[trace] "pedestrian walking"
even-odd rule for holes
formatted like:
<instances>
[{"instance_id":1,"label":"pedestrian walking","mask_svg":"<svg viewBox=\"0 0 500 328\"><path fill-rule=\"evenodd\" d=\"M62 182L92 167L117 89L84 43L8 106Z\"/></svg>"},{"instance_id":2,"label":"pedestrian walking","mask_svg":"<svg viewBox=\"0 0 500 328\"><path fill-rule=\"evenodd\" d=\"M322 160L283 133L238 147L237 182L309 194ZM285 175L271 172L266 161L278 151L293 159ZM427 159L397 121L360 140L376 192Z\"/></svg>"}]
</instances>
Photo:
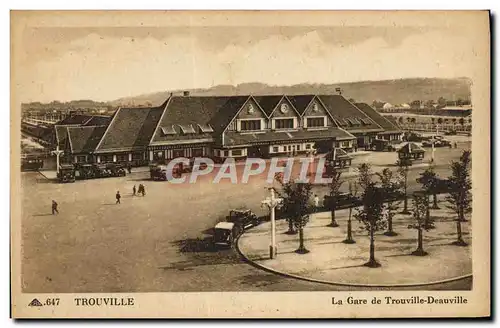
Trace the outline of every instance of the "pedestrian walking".
<instances>
[{"instance_id":1,"label":"pedestrian walking","mask_svg":"<svg viewBox=\"0 0 500 328\"><path fill-rule=\"evenodd\" d=\"M131 170L132 168L130 163L128 163L127 168L129 175L131 172Z\"/></svg>"},{"instance_id":2,"label":"pedestrian walking","mask_svg":"<svg viewBox=\"0 0 500 328\"><path fill-rule=\"evenodd\" d=\"M117 190L116 197L116 204L121 204L120 200L121 198L120 192L118 191Z\"/></svg>"},{"instance_id":3,"label":"pedestrian walking","mask_svg":"<svg viewBox=\"0 0 500 328\"><path fill-rule=\"evenodd\" d=\"M317 194L314 195L314 200L315 212L317 212L319 208L319 204L320 200Z\"/></svg>"},{"instance_id":4,"label":"pedestrian walking","mask_svg":"<svg viewBox=\"0 0 500 328\"><path fill-rule=\"evenodd\" d=\"M136 187L134 184L133 189L133 196L137 195L136 194Z\"/></svg>"},{"instance_id":5,"label":"pedestrian walking","mask_svg":"<svg viewBox=\"0 0 500 328\"><path fill-rule=\"evenodd\" d=\"M143 197L144 197L146 193L145 191L145 187L143 184L142 189L142 193Z\"/></svg>"},{"instance_id":6,"label":"pedestrian walking","mask_svg":"<svg viewBox=\"0 0 500 328\"><path fill-rule=\"evenodd\" d=\"M457 146L457 142L454 143L454 147L456 150Z\"/></svg>"},{"instance_id":7,"label":"pedestrian walking","mask_svg":"<svg viewBox=\"0 0 500 328\"><path fill-rule=\"evenodd\" d=\"M57 206L58 208L58 203L54 200L52 200L52 215L55 215L56 213L59 214L58 210Z\"/></svg>"}]
</instances>

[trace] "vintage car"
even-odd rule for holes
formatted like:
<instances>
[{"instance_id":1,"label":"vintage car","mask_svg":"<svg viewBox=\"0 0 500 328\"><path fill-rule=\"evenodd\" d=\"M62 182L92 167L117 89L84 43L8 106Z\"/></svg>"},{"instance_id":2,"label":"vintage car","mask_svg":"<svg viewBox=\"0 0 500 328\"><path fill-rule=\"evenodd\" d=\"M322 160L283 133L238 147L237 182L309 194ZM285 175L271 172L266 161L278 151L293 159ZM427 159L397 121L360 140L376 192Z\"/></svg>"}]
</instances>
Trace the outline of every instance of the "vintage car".
<instances>
[{"instance_id":1,"label":"vintage car","mask_svg":"<svg viewBox=\"0 0 500 328\"><path fill-rule=\"evenodd\" d=\"M231 222L220 222L215 225L214 230L213 239L213 243L215 247L221 247L226 248L232 246L239 233L239 229L238 229L237 225Z\"/></svg>"},{"instance_id":2,"label":"vintage car","mask_svg":"<svg viewBox=\"0 0 500 328\"><path fill-rule=\"evenodd\" d=\"M370 150L379 151L396 151L396 146L394 145L398 143L397 142L381 139L374 139L371 144L370 146Z\"/></svg>"},{"instance_id":3,"label":"vintage car","mask_svg":"<svg viewBox=\"0 0 500 328\"><path fill-rule=\"evenodd\" d=\"M119 177L126 176L126 172L125 168L122 164L108 163L107 165L106 163L106 168L109 172L110 176L115 177Z\"/></svg>"},{"instance_id":4,"label":"vintage car","mask_svg":"<svg viewBox=\"0 0 500 328\"><path fill-rule=\"evenodd\" d=\"M94 168L92 164L75 164L75 178L79 180L84 179L92 179L96 177L96 174Z\"/></svg>"},{"instance_id":5,"label":"vintage car","mask_svg":"<svg viewBox=\"0 0 500 328\"><path fill-rule=\"evenodd\" d=\"M451 142L441 137L441 138L430 139L423 142L422 141L422 146L425 147L432 147L432 143L434 143L434 147L449 147L451 146Z\"/></svg>"},{"instance_id":6,"label":"vintage car","mask_svg":"<svg viewBox=\"0 0 500 328\"><path fill-rule=\"evenodd\" d=\"M361 205L361 203L360 199L348 193L339 193L336 198L336 209L342 209ZM331 204L332 198L329 194L324 196L323 206L328 209L331 208Z\"/></svg>"},{"instance_id":7,"label":"vintage car","mask_svg":"<svg viewBox=\"0 0 500 328\"><path fill-rule=\"evenodd\" d=\"M192 171L194 167L195 158L191 158L189 161L189 166L184 167L184 171L187 172L192 172ZM202 170L206 169L207 165L207 163L202 163L199 165L199 169Z\"/></svg>"},{"instance_id":8,"label":"vintage car","mask_svg":"<svg viewBox=\"0 0 500 328\"><path fill-rule=\"evenodd\" d=\"M35 157L23 157L21 163L21 170L24 171L36 171L42 168L44 163L42 159Z\"/></svg>"},{"instance_id":9,"label":"vintage car","mask_svg":"<svg viewBox=\"0 0 500 328\"><path fill-rule=\"evenodd\" d=\"M163 165L154 164L149 166L149 172L151 179L151 180L158 181L167 181L168 177L167 173L168 167L165 165ZM172 175L175 179L181 176L180 168L177 165L172 171Z\"/></svg>"},{"instance_id":10,"label":"vintage car","mask_svg":"<svg viewBox=\"0 0 500 328\"><path fill-rule=\"evenodd\" d=\"M106 164L92 164L93 171L96 178L103 178L111 176L110 173L110 172L107 168Z\"/></svg>"},{"instance_id":11,"label":"vintage car","mask_svg":"<svg viewBox=\"0 0 500 328\"><path fill-rule=\"evenodd\" d=\"M59 171L57 175L59 182L64 183L75 182L75 170L73 165L71 164L61 164L59 167Z\"/></svg>"},{"instance_id":12,"label":"vintage car","mask_svg":"<svg viewBox=\"0 0 500 328\"><path fill-rule=\"evenodd\" d=\"M237 225L239 229L244 230L248 229L257 225L261 223L260 219L259 219L255 213L248 209L233 209L229 211L229 215L227 218L227 222L233 223Z\"/></svg>"},{"instance_id":13,"label":"vintage car","mask_svg":"<svg viewBox=\"0 0 500 328\"><path fill-rule=\"evenodd\" d=\"M424 140L425 140L425 138L422 134L413 132L405 132L403 138L405 141L414 142L420 142Z\"/></svg>"}]
</instances>

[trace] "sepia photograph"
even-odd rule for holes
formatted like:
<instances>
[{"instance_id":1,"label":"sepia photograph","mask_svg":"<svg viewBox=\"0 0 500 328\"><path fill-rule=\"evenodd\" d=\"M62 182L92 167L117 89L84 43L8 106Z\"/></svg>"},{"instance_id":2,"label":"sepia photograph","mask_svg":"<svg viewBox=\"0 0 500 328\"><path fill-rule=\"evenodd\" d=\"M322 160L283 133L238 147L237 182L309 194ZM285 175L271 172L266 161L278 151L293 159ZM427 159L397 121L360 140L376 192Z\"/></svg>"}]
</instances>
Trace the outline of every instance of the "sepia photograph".
<instances>
[{"instance_id":1,"label":"sepia photograph","mask_svg":"<svg viewBox=\"0 0 500 328\"><path fill-rule=\"evenodd\" d=\"M339 317L375 317L488 316L490 303L489 109L489 15L488 11L448 12L286 12L176 11L111 12L12 11L11 16L11 207L13 311L19 317ZM325 303L313 310L314 304L292 311L303 302Z\"/></svg>"}]
</instances>

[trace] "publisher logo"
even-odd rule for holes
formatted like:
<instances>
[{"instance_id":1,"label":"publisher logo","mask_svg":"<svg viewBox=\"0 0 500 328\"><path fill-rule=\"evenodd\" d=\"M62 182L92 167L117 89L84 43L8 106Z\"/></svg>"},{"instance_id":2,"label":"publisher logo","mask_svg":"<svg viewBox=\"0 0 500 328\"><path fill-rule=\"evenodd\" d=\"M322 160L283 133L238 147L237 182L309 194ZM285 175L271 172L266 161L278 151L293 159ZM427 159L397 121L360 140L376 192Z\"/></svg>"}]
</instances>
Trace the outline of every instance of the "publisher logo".
<instances>
[{"instance_id":1,"label":"publisher logo","mask_svg":"<svg viewBox=\"0 0 500 328\"><path fill-rule=\"evenodd\" d=\"M28 306L33 307L40 307L44 305L36 298L34 299L30 302Z\"/></svg>"}]
</instances>

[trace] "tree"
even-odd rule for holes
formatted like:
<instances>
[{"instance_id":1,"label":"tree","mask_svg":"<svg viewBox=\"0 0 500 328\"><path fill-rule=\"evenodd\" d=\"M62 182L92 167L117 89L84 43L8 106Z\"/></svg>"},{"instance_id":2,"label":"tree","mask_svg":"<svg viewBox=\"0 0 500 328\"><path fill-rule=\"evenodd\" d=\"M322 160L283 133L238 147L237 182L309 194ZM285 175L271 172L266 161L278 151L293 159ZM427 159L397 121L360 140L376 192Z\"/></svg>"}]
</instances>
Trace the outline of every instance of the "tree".
<instances>
[{"instance_id":1,"label":"tree","mask_svg":"<svg viewBox=\"0 0 500 328\"><path fill-rule=\"evenodd\" d=\"M404 119L401 115L398 119L398 123L401 124L403 124L404 120Z\"/></svg>"},{"instance_id":2,"label":"tree","mask_svg":"<svg viewBox=\"0 0 500 328\"><path fill-rule=\"evenodd\" d=\"M414 116L412 119L411 117L411 121L414 125L416 123L416 119Z\"/></svg>"},{"instance_id":3,"label":"tree","mask_svg":"<svg viewBox=\"0 0 500 328\"><path fill-rule=\"evenodd\" d=\"M356 242L355 241L352 236L352 220L351 222L353 206L352 208L352 206L349 207L349 212L347 228L347 236L343 243L348 244L353 244ZM355 183L349 182L349 192L351 199L356 200L357 200L358 185L356 181L353 182Z\"/></svg>"},{"instance_id":4,"label":"tree","mask_svg":"<svg viewBox=\"0 0 500 328\"><path fill-rule=\"evenodd\" d=\"M361 197L362 199L362 207L356 209L357 211L355 217L363 224L365 229L368 233L370 238L370 257L368 262L363 265L374 268L382 266L375 260L375 240L374 235L377 230L385 229L385 219L382 214L384 206L383 204L384 198L384 193L382 189L378 187L371 181L364 190Z\"/></svg>"},{"instance_id":5,"label":"tree","mask_svg":"<svg viewBox=\"0 0 500 328\"><path fill-rule=\"evenodd\" d=\"M299 247L296 251L297 253L304 254L309 252L304 246L304 234L303 230L309 220L309 215L313 210L313 206L311 203L312 185L309 183L300 183L293 181L284 183L281 176L276 176L282 187L280 191L277 192L282 199L281 212L286 218L289 224L289 230L287 233L293 234L297 232L292 228L298 229L299 233Z\"/></svg>"},{"instance_id":6,"label":"tree","mask_svg":"<svg viewBox=\"0 0 500 328\"><path fill-rule=\"evenodd\" d=\"M438 106L441 108L446 106L447 102L445 98L441 97L439 97L438 102Z\"/></svg>"},{"instance_id":7,"label":"tree","mask_svg":"<svg viewBox=\"0 0 500 328\"><path fill-rule=\"evenodd\" d=\"M364 191L368 185L371 181L372 177L371 167L370 165L366 163L362 163L357 168L359 173L358 178L358 184L360 188Z\"/></svg>"},{"instance_id":8,"label":"tree","mask_svg":"<svg viewBox=\"0 0 500 328\"><path fill-rule=\"evenodd\" d=\"M420 193L416 192L413 199L413 209L412 213L413 223L407 226L410 229L416 229L418 232L418 245L416 250L411 255L422 256L428 255L428 253L424 251L423 246L423 230L429 231L428 230L434 227L433 221L428 220L426 217L426 213L428 206L428 195L424 193Z\"/></svg>"},{"instance_id":9,"label":"tree","mask_svg":"<svg viewBox=\"0 0 500 328\"><path fill-rule=\"evenodd\" d=\"M385 209L387 220L387 230L383 235L390 236L395 236L398 234L393 231L393 219L396 213L399 203L395 201L397 193L399 192L400 186L396 181L394 181L393 173L390 169L386 168L381 172L376 174L379 176L381 183L381 187L384 193L387 197L388 201L385 207Z\"/></svg>"},{"instance_id":10,"label":"tree","mask_svg":"<svg viewBox=\"0 0 500 328\"><path fill-rule=\"evenodd\" d=\"M293 216L294 206L293 202L295 197L294 193L295 191L292 182L285 183L283 180L283 175L279 173L275 175L275 180L278 181L281 186L281 190L277 191L280 196L283 200L281 205L279 209L279 213L280 217L284 217L287 221L288 225L288 230L285 234L295 234L298 232L294 228Z\"/></svg>"},{"instance_id":11,"label":"tree","mask_svg":"<svg viewBox=\"0 0 500 328\"><path fill-rule=\"evenodd\" d=\"M443 123L443 119L442 118L438 118L438 124L442 124Z\"/></svg>"},{"instance_id":12,"label":"tree","mask_svg":"<svg viewBox=\"0 0 500 328\"><path fill-rule=\"evenodd\" d=\"M435 119L433 116L431 119L432 124L435 124Z\"/></svg>"},{"instance_id":13,"label":"tree","mask_svg":"<svg viewBox=\"0 0 500 328\"><path fill-rule=\"evenodd\" d=\"M341 171L337 171L334 167L333 169L332 174L332 180L329 185L329 190L330 198L328 204L328 206L331 212L331 223L327 226L332 227L337 227L339 226L337 222L336 223L335 213L337 205L337 200L340 192L339 191L340 188L343 183L343 181L341 181Z\"/></svg>"},{"instance_id":14,"label":"tree","mask_svg":"<svg viewBox=\"0 0 500 328\"><path fill-rule=\"evenodd\" d=\"M421 184L423 188L426 192L428 196L432 194L433 196L433 204L432 208L435 209L439 209L437 202L437 193L438 181L438 177L434 170L433 166L430 166L430 167L420 174L420 176L417 180L417 182Z\"/></svg>"},{"instance_id":15,"label":"tree","mask_svg":"<svg viewBox=\"0 0 500 328\"><path fill-rule=\"evenodd\" d=\"M463 240L462 235L461 222L465 221L465 214L469 213L473 210L471 206L472 200L472 196L470 191L472 186L471 182L470 171L471 163L472 159L470 150L464 150L459 160L460 161L453 161L451 165L452 174L449 178L450 192L446 199L450 205L449 208L455 211L457 215L456 221L457 235L457 240L452 244L459 246L467 246L467 243Z\"/></svg>"},{"instance_id":16,"label":"tree","mask_svg":"<svg viewBox=\"0 0 500 328\"><path fill-rule=\"evenodd\" d=\"M404 194L404 206L403 210L400 214L411 214L408 210L408 197L407 193L408 183L408 179L409 163L407 160L403 160L399 159L396 164L398 166L398 170L397 171L401 186L402 186Z\"/></svg>"},{"instance_id":17,"label":"tree","mask_svg":"<svg viewBox=\"0 0 500 328\"><path fill-rule=\"evenodd\" d=\"M460 118L459 120L459 124L463 127L465 123L465 122L464 118Z\"/></svg>"}]
</instances>

